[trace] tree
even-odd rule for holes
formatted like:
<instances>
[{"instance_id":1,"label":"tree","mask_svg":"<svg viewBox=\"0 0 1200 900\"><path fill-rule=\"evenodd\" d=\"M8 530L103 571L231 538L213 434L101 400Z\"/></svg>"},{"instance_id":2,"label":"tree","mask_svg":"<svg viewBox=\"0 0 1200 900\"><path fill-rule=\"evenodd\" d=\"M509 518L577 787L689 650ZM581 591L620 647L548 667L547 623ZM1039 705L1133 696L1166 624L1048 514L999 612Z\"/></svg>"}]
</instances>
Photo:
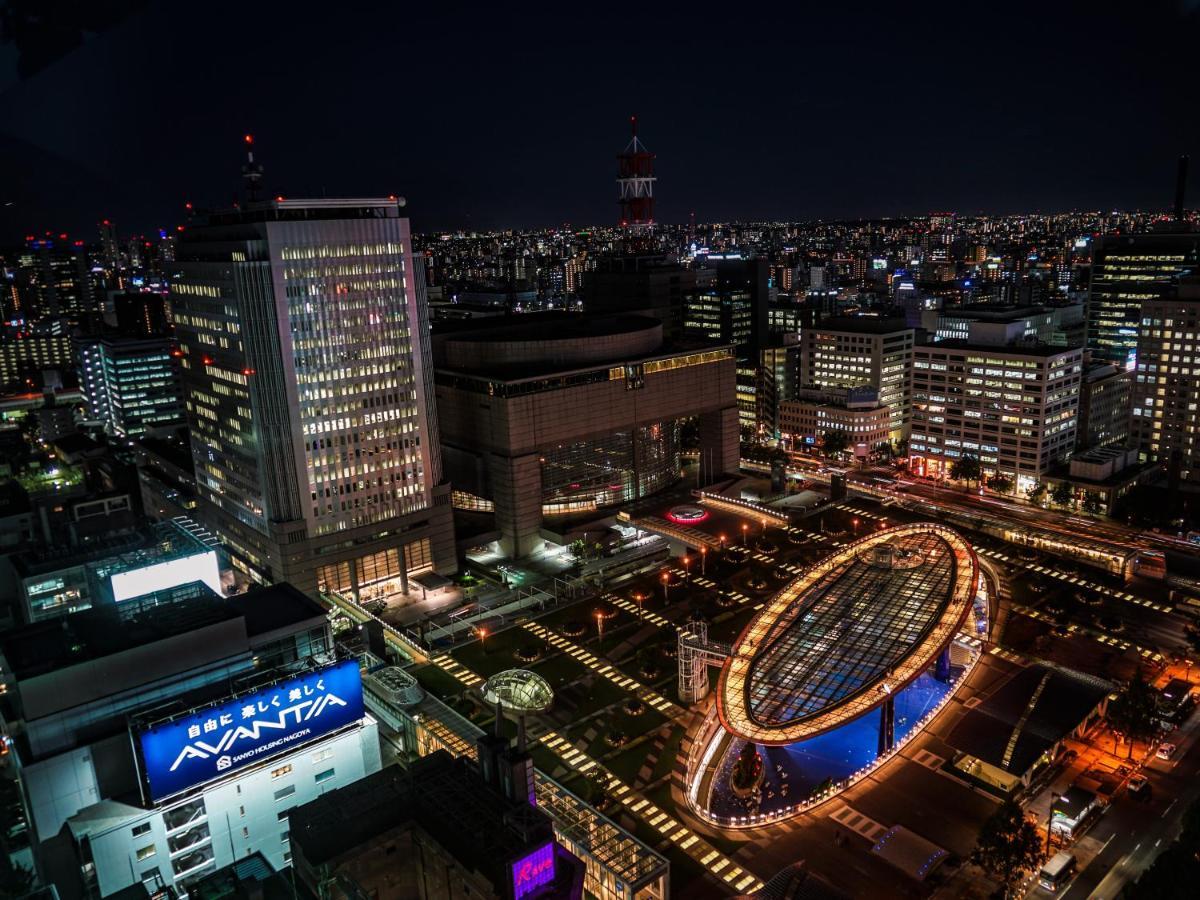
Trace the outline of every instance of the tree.
<instances>
[{"instance_id":1,"label":"tree","mask_svg":"<svg viewBox=\"0 0 1200 900\"><path fill-rule=\"evenodd\" d=\"M1129 740L1127 758L1132 756L1133 744L1134 740L1151 738L1156 732L1155 719L1157 708L1157 701L1154 690L1145 680L1139 670L1123 691L1109 703L1107 718L1114 730L1125 735Z\"/></svg>"},{"instance_id":2,"label":"tree","mask_svg":"<svg viewBox=\"0 0 1200 900\"><path fill-rule=\"evenodd\" d=\"M1098 515L1102 513L1104 509L1103 504L1098 494L1092 491L1088 491L1085 495L1082 504L1083 511L1091 515Z\"/></svg>"},{"instance_id":3,"label":"tree","mask_svg":"<svg viewBox=\"0 0 1200 900\"><path fill-rule=\"evenodd\" d=\"M1020 806L1012 800L1006 800L984 823L975 847L971 852L970 861L979 866L991 877L1001 883L1006 896L1021 879L1024 872L1036 868L1043 860L1043 842L1036 825L1026 817Z\"/></svg>"},{"instance_id":4,"label":"tree","mask_svg":"<svg viewBox=\"0 0 1200 900\"><path fill-rule=\"evenodd\" d=\"M845 430L839 429L824 431L822 438L822 448L824 453L831 456L839 454L843 452L848 448L850 441L849 435Z\"/></svg>"},{"instance_id":5,"label":"tree","mask_svg":"<svg viewBox=\"0 0 1200 900\"><path fill-rule=\"evenodd\" d=\"M1050 493L1050 498L1053 503L1059 506L1067 506L1071 504L1074 498L1074 490L1070 484L1066 482L1058 482L1053 488Z\"/></svg>"},{"instance_id":6,"label":"tree","mask_svg":"<svg viewBox=\"0 0 1200 900\"><path fill-rule=\"evenodd\" d=\"M895 442L893 453L896 457L901 458L907 457L909 448L909 443L908 439L901 438Z\"/></svg>"},{"instance_id":7,"label":"tree","mask_svg":"<svg viewBox=\"0 0 1200 900\"><path fill-rule=\"evenodd\" d=\"M971 482L980 480L982 473L981 466L978 458L970 454L964 454L951 465L951 477L956 480Z\"/></svg>"},{"instance_id":8,"label":"tree","mask_svg":"<svg viewBox=\"0 0 1200 900\"><path fill-rule=\"evenodd\" d=\"M1014 485L1014 481L1010 476L1003 474L997 474L988 479L987 483L987 487L996 493L1005 494L1011 493Z\"/></svg>"},{"instance_id":9,"label":"tree","mask_svg":"<svg viewBox=\"0 0 1200 900\"><path fill-rule=\"evenodd\" d=\"M1043 482L1038 481L1027 490L1027 497L1033 502L1040 503L1046 492L1046 486Z\"/></svg>"}]
</instances>

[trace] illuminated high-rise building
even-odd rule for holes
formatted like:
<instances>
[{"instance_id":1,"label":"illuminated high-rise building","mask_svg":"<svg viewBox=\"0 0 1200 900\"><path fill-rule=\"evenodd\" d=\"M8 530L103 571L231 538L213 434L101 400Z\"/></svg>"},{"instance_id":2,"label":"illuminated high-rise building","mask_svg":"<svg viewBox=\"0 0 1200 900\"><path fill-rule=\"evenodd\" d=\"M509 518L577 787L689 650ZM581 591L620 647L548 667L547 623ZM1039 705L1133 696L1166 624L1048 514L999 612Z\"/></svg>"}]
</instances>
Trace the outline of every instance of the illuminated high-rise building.
<instances>
[{"instance_id":1,"label":"illuminated high-rise building","mask_svg":"<svg viewBox=\"0 0 1200 900\"><path fill-rule=\"evenodd\" d=\"M409 578L432 569L445 574L456 568L448 485L444 485L430 378L427 312L421 268L414 267L408 222L397 199L285 200L281 198L210 216L181 235L171 296L178 337L202 519L226 542L235 563L262 581L288 580L305 591L336 590L360 597L409 592Z\"/></svg>"},{"instance_id":2,"label":"illuminated high-rise building","mask_svg":"<svg viewBox=\"0 0 1200 900\"><path fill-rule=\"evenodd\" d=\"M1103 360L1133 371L1136 359L1142 304L1171 295L1174 278L1197 270L1200 260L1200 233L1181 233L1177 234L1146 234L1107 236L1094 243L1087 317L1087 346L1095 359Z\"/></svg>"},{"instance_id":3,"label":"illuminated high-rise building","mask_svg":"<svg viewBox=\"0 0 1200 900\"><path fill-rule=\"evenodd\" d=\"M1137 367L1134 373L1131 428L1143 459L1165 463L1185 480L1200 481L1200 297L1200 278L1184 278L1162 298L1145 301L1141 308L1140 331L1137 349Z\"/></svg>"}]
</instances>

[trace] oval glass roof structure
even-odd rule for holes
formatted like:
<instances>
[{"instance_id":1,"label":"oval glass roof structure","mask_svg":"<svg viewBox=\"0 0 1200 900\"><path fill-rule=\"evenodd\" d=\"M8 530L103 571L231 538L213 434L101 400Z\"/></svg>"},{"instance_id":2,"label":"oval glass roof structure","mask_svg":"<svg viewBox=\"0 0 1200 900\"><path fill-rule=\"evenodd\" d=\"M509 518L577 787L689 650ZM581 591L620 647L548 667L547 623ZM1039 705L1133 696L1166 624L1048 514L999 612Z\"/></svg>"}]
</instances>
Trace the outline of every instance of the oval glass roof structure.
<instances>
[{"instance_id":1,"label":"oval glass roof structure","mask_svg":"<svg viewBox=\"0 0 1200 900\"><path fill-rule=\"evenodd\" d=\"M553 691L549 684L539 675L531 671L523 669L510 669L498 673L490 677L484 686L483 697L488 704L500 703L503 708L518 713L541 712L548 708L553 700Z\"/></svg>"},{"instance_id":2,"label":"oval glass roof structure","mask_svg":"<svg viewBox=\"0 0 1200 900\"><path fill-rule=\"evenodd\" d=\"M851 544L814 566L773 597L740 635L721 674L717 698L718 713L727 730L747 740L770 745L787 744L820 734L867 712L922 673L961 628L973 602L978 566L971 546L953 530L940 525L922 523L884 530Z\"/></svg>"}]
</instances>

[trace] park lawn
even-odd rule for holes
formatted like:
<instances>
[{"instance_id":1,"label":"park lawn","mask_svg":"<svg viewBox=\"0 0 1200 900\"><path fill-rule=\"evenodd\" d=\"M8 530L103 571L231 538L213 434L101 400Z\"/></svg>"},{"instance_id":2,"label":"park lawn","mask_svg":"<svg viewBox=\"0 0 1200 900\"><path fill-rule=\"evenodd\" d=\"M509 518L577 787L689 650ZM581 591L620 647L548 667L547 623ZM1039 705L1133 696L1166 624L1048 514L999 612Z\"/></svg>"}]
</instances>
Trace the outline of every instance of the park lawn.
<instances>
[{"instance_id":1,"label":"park lawn","mask_svg":"<svg viewBox=\"0 0 1200 900\"><path fill-rule=\"evenodd\" d=\"M681 727L676 726L671 729L671 733L663 747L653 770L652 779L656 780L669 774L676 764L685 730Z\"/></svg>"},{"instance_id":2,"label":"park lawn","mask_svg":"<svg viewBox=\"0 0 1200 900\"><path fill-rule=\"evenodd\" d=\"M408 670L421 684L429 693L441 699L456 695L462 692L466 686L437 666L431 663L413 667Z\"/></svg>"},{"instance_id":3,"label":"park lawn","mask_svg":"<svg viewBox=\"0 0 1200 900\"><path fill-rule=\"evenodd\" d=\"M729 608L733 615L722 621L709 626L708 635L711 640L728 643L732 643L755 615L757 611L753 609L751 605Z\"/></svg>"},{"instance_id":4,"label":"park lawn","mask_svg":"<svg viewBox=\"0 0 1200 900\"><path fill-rule=\"evenodd\" d=\"M566 654L557 653L553 656L527 667L545 679L552 689L557 689L580 678L589 671L583 664Z\"/></svg>"},{"instance_id":5,"label":"park lawn","mask_svg":"<svg viewBox=\"0 0 1200 900\"><path fill-rule=\"evenodd\" d=\"M519 627L512 627L486 637L485 641L476 640L452 650L450 655L464 666L485 679L500 671L524 666L514 655L519 647L529 644L540 644L544 642Z\"/></svg>"},{"instance_id":6,"label":"park lawn","mask_svg":"<svg viewBox=\"0 0 1200 900\"><path fill-rule=\"evenodd\" d=\"M601 676L596 675L590 687L588 695L581 700L574 713L577 718L585 717L617 702L629 698L631 694Z\"/></svg>"}]
</instances>

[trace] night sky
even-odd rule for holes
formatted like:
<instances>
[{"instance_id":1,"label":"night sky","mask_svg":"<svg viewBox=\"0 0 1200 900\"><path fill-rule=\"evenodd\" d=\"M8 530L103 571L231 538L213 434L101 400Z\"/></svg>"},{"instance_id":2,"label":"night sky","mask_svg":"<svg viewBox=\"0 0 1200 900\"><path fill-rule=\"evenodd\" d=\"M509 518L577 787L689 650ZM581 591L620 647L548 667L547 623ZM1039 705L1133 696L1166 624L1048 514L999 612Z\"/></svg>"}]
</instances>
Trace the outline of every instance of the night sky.
<instances>
[{"instance_id":1,"label":"night sky","mask_svg":"<svg viewBox=\"0 0 1200 900\"><path fill-rule=\"evenodd\" d=\"M843 218L954 210L961 213L1170 206L1177 154L1195 156L1189 205L1200 203L1200 3L885 3L788 4L771 13L764 4L559 3L541 8L520 4L394 3L381 10L354 3L100 3L120 19L58 56L24 40L0 44L0 205L0 242L46 228L94 235L95 221L109 216L125 233L180 222L183 204L226 205L239 186L242 132L254 132L269 191L293 197L404 194L417 230L601 224L616 220L614 156L627 142L628 116L637 113L644 142L658 155L658 220L666 222L765 219ZM6 0L11 10L51 4Z\"/></svg>"}]
</instances>

